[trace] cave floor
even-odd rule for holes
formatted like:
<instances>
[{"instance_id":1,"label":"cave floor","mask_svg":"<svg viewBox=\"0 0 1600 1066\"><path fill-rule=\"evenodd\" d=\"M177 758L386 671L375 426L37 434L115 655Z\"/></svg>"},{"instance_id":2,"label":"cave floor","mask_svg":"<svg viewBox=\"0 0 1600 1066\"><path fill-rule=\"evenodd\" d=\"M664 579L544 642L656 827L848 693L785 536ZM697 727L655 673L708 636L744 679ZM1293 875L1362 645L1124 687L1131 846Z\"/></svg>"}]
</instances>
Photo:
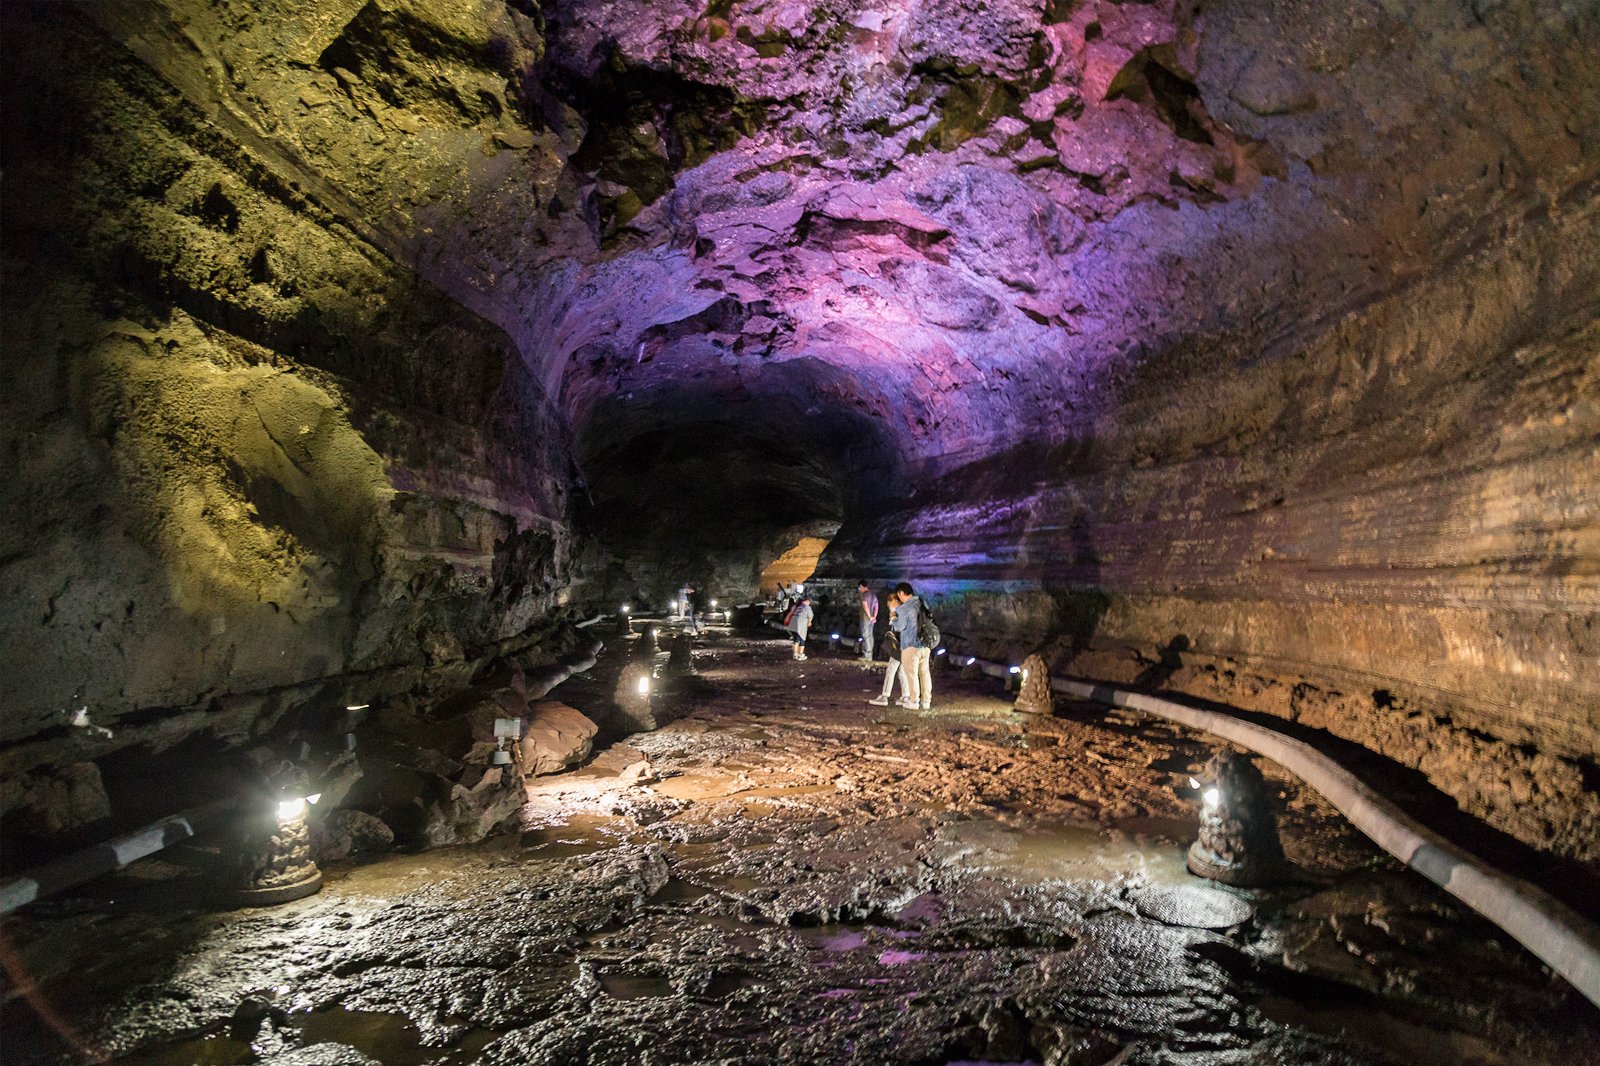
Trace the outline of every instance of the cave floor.
<instances>
[{"instance_id":1,"label":"cave floor","mask_svg":"<svg viewBox=\"0 0 1600 1066\"><path fill-rule=\"evenodd\" d=\"M1296 781L1263 764L1283 803L1281 829L1294 878L1270 890L1221 889L1186 873L1183 853L1196 825L1187 777L1211 752L1203 737L1133 713L1062 704L1053 719L1014 715L995 681L938 674L933 712L871 707L883 670L824 653L794 664L783 644L712 631L698 653L701 672L659 698L683 717L604 748L580 771L534 780L519 829L470 846L388 856L331 870L320 895L275 909L212 912L162 888L160 860L136 866L93 892L51 901L7 922L8 953L37 975L48 1026L8 984L6 1062L81 1061L88 1047L117 1063L508 1063L1600 1063L1600 1014L1492 927L1383 855ZM620 669L621 648L555 694L598 714ZM630 784L620 771L647 759L656 781Z\"/></svg>"}]
</instances>

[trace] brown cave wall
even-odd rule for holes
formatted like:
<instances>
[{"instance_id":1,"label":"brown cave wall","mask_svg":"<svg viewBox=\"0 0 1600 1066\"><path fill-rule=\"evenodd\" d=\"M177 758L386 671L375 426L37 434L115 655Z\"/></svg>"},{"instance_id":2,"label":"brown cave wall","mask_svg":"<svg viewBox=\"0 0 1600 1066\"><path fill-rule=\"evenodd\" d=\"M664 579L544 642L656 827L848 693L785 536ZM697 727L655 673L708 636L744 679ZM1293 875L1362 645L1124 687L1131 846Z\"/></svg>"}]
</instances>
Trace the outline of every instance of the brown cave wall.
<instances>
[{"instance_id":1,"label":"brown cave wall","mask_svg":"<svg viewBox=\"0 0 1600 1066\"><path fill-rule=\"evenodd\" d=\"M1448 270L1349 314L1280 357L1226 373L1200 369L1130 386L1117 415L1057 449L1026 449L932 475L933 490L872 523L847 525L824 558L823 576L909 577L933 593L955 649L1015 660L1038 647L1062 673L1170 688L1294 719L1361 743L1423 773L1471 813L1530 844L1562 855L1600 862L1600 403L1600 208L1589 188L1540 215L1498 228Z\"/></svg>"},{"instance_id":2,"label":"brown cave wall","mask_svg":"<svg viewBox=\"0 0 1600 1066\"><path fill-rule=\"evenodd\" d=\"M243 742L304 708L332 707L410 688L425 674L465 676L497 649L537 640L562 596L569 554L570 453L565 429L504 333L445 296L373 242L334 204L199 108L140 59L57 4L8 11L5 142L3 445L9 469L0 491L0 582L7 590L0 659L8 690L0 723L1 810L9 832L52 832L107 814L92 760L132 744L160 748L199 731ZM110 735L68 723L78 707Z\"/></svg>"}]
</instances>

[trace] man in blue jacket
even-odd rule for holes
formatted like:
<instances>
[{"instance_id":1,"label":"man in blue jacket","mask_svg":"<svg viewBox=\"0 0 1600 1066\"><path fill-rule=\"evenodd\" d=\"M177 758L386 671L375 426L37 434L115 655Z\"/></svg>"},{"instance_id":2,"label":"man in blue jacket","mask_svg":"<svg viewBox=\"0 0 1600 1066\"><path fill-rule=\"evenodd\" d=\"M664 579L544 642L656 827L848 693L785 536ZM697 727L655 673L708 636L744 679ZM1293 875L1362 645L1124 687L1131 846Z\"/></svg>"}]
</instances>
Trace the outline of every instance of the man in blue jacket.
<instances>
[{"instance_id":1,"label":"man in blue jacket","mask_svg":"<svg viewBox=\"0 0 1600 1066\"><path fill-rule=\"evenodd\" d=\"M910 709L930 710L932 691L930 664L932 648L922 646L920 627L922 612L922 602L909 583L900 582L891 595L891 603L896 605L891 624L900 642L903 695L900 706Z\"/></svg>"}]
</instances>

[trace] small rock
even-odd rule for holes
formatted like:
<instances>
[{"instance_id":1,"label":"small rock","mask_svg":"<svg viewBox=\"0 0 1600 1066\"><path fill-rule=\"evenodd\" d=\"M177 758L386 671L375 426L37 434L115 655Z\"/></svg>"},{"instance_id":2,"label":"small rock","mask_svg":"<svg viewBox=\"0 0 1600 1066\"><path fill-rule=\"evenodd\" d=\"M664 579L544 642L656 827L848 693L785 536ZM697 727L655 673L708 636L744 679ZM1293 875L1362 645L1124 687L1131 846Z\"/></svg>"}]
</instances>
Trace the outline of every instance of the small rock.
<instances>
[{"instance_id":1,"label":"small rock","mask_svg":"<svg viewBox=\"0 0 1600 1066\"><path fill-rule=\"evenodd\" d=\"M266 995L247 995L238 1003L229 1022L228 1034L231 1039L245 1043L254 1041L263 1024L275 1013L281 1015L282 1011L274 1005L274 997Z\"/></svg>"},{"instance_id":2,"label":"small rock","mask_svg":"<svg viewBox=\"0 0 1600 1066\"><path fill-rule=\"evenodd\" d=\"M632 764L645 758L644 753L635 747L621 743L616 743L607 747L591 760L589 768L603 770L618 774Z\"/></svg>"},{"instance_id":3,"label":"small rock","mask_svg":"<svg viewBox=\"0 0 1600 1066\"><path fill-rule=\"evenodd\" d=\"M380 819L373 815L359 810L339 810L332 813L327 820L328 827L348 837L354 851L381 851L392 847L395 839L393 830Z\"/></svg>"},{"instance_id":4,"label":"small rock","mask_svg":"<svg viewBox=\"0 0 1600 1066\"><path fill-rule=\"evenodd\" d=\"M501 147L516 150L523 150L531 148L535 142L534 135L530 131L522 129L512 129L508 130L496 130L492 136L495 143Z\"/></svg>"},{"instance_id":5,"label":"small rock","mask_svg":"<svg viewBox=\"0 0 1600 1066\"><path fill-rule=\"evenodd\" d=\"M623 784L636 785L647 784L658 780L651 764L646 760L640 760L625 767L619 776Z\"/></svg>"},{"instance_id":6,"label":"small rock","mask_svg":"<svg viewBox=\"0 0 1600 1066\"><path fill-rule=\"evenodd\" d=\"M351 836L331 826L312 823L308 827L309 840L313 860L320 864L341 860L349 856L354 849L354 844Z\"/></svg>"},{"instance_id":7,"label":"small rock","mask_svg":"<svg viewBox=\"0 0 1600 1066\"><path fill-rule=\"evenodd\" d=\"M1253 916L1254 908L1249 902L1230 893L1197 885L1169 885L1152 887L1140 893L1133 902L1141 915L1168 925L1206 929L1223 929L1238 925Z\"/></svg>"}]
</instances>

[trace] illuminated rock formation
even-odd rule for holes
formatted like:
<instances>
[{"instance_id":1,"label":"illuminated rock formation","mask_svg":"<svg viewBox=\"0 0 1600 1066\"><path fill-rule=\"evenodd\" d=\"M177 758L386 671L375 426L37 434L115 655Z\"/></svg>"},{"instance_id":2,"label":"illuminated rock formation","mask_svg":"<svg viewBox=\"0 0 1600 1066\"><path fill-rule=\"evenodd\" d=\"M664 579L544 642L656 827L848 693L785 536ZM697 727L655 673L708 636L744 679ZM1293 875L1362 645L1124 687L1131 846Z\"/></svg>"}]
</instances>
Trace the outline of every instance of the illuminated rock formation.
<instances>
[{"instance_id":1,"label":"illuminated rock formation","mask_svg":"<svg viewBox=\"0 0 1600 1066\"><path fill-rule=\"evenodd\" d=\"M826 528L821 581L912 580L936 602L942 627L997 659L1040 646L1051 671L1150 684L1243 705L1335 733L1419 770L1477 818L1554 854L1600 861L1600 540L1595 512L1600 270L1600 16L1582 5L1073 3L495 2L10 4L4 132L5 488L0 566L9 608L0 637L11 693L0 727L8 832L46 834L106 811L88 778L131 751L284 738L307 711L461 688L510 653L550 663L570 613L707 579L712 595L749 596L764 565ZM69 725L80 707L111 737Z\"/></svg>"}]
</instances>

